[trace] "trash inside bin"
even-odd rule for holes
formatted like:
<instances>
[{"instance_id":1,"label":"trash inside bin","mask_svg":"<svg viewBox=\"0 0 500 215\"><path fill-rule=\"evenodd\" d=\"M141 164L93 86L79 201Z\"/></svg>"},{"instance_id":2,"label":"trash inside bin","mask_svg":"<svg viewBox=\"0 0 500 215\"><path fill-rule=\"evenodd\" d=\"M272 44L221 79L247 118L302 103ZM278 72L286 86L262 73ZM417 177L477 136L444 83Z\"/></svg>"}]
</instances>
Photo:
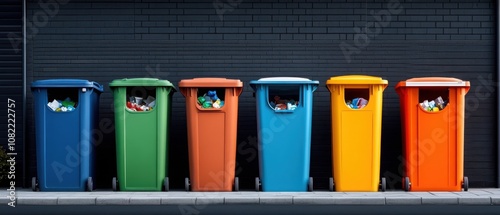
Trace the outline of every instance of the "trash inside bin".
<instances>
[{"instance_id":1,"label":"trash inside bin","mask_svg":"<svg viewBox=\"0 0 500 215\"><path fill-rule=\"evenodd\" d=\"M311 176L309 178L311 138L313 93L317 88L319 82L310 80L305 78L291 77L273 77L269 78L263 78L256 80L250 82L250 86L255 90L257 115L258 146L259 150L259 175L261 176L256 178L256 190L269 191L312 191L313 187L313 182Z\"/></svg>"},{"instance_id":2,"label":"trash inside bin","mask_svg":"<svg viewBox=\"0 0 500 215\"><path fill-rule=\"evenodd\" d=\"M186 97L186 105L189 157L189 165L190 179L185 177L185 189L195 191L225 191L238 190L238 181L235 175L237 125L238 111L238 98L242 91L243 83L239 80L235 79L217 78L193 78L179 81L179 86L181 93Z\"/></svg>"},{"instance_id":3,"label":"trash inside bin","mask_svg":"<svg viewBox=\"0 0 500 215\"><path fill-rule=\"evenodd\" d=\"M330 179L329 189L332 191L378 191L379 187L384 192L386 188L386 183L385 178L380 178L381 131L383 94L384 90L387 86L388 82L379 77L360 75L347 75L343 76L331 77L326 83L331 95L332 148L333 173L334 177Z\"/></svg>"},{"instance_id":4,"label":"trash inside bin","mask_svg":"<svg viewBox=\"0 0 500 215\"><path fill-rule=\"evenodd\" d=\"M103 90L102 85L92 81L76 79L50 79L32 82L31 89L34 99L35 133L37 160L37 177L32 177L32 189L43 191L92 191L94 175L94 149L95 143L91 133L97 128L99 104L99 98Z\"/></svg>"},{"instance_id":5,"label":"trash inside bin","mask_svg":"<svg viewBox=\"0 0 500 215\"><path fill-rule=\"evenodd\" d=\"M470 83L456 78L436 77L424 77L422 78L414 78L399 82L395 87L400 99L400 103L404 158L403 189L407 191L459 191L468 189L468 178L464 176L463 170L464 138L464 123L465 97L470 87Z\"/></svg>"},{"instance_id":6,"label":"trash inside bin","mask_svg":"<svg viewBox=\"0 0 500 215\"><path fill-rule=\"evenodd\" d=\"M112 182L113 190L130 191L154 191L169 190L168 165L168 147L170 135L171 107L172 95L176 91L174 86L169 81L153 78L133 78L129 79L121 79L113 80L109 85L113 92L114 101L115 119L117 175Z\"/></svg>"}]
</instances>

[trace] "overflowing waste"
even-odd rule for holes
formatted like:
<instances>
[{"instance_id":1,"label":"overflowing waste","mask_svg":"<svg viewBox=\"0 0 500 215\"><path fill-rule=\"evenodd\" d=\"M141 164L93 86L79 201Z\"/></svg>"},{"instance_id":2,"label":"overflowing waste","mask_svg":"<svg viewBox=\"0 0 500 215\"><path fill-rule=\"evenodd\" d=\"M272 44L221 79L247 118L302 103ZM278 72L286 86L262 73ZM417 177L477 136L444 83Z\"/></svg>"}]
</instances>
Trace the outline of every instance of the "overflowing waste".
<instances>
[{"instance_id":1,"label":"overflowing waste","mask_svg":"<svg viewBox=\"0 0 500 215\"><path fill-rule=\"evenodd\" d=\"M205 94L204 95L197 98L197 103L203 108L214 108L218 109L223 107L224 105L224 101L220 100L217 95L216 91L215 90L213 91L209 91Z\"/></svg>"},{"instance_id":2,"label":"overflowing waste","mask_svg":"<svg viewBox=\"0 0 500 215\"><path fill-rule=\"evenodd\" d=\"M278 96L275 96L273 101L270 102L271 107L275 110L294 110L296 109L298 105L298 101L296 101L292 99L286 100L288 99L282 99Z\"/></svg>"},{"instance_id":3,"label":"overflowing waste","mask_svg":"<svg viewBox=\"0 0 500 215\"><path fill-rule=\"evenodd\" d=\"M61 101L62 100L57 100L55 99L47 104L53 111L58 112L68 112L73 111L75 110L76 102L72 101L68 96L65 100Z\"/></svg>"},{"instance_id":4,"label":"overflowing waste","mask_svg":"<svg viewBox=\"0 0 500 215\"><path fill-rule=\"evenodd\" d=\"M155 106L155 98L151 96L148 96L145 101L142 97L137 97L131 96L126 104L127 109L131 111L152 111Z\"/></svg>"},{"instance_id":5,"label":"overflowing waste","mask_svg":"<svg viewBox=\"0 0 500 215\"><path fill-rule=\"evenodd\" d=\"M352 109L361 109L365 107L367 104L368 102L369 101L363 98L354 98L351 102L351 100L346 101L346 104Z\"/></svg>"},{"instance_id":6,"label":"overflowing waste","mask_svg":"<svg viewBox=\"0 0 500 215\"><path fill-rule=\"evenodd\" d=\"M448 103L448 101L444 101L441 96L440 96L435 99L436 100L427 101L429 100L425 100L419 105L425 110L431 112L436 112L440 111L444 109Z\"/></svg>"}]
</instances>

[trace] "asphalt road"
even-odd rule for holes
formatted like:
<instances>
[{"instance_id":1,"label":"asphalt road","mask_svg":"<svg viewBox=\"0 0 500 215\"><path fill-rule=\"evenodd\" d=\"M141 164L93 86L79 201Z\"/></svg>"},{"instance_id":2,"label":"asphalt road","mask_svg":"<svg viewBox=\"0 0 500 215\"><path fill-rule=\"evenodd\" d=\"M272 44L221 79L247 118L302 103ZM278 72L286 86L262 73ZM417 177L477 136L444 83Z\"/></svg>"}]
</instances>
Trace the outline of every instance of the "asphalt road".
<instances>
[{"instance_id":1,"label":"asphalt road","mask_svg":"<svg viewBox=\"0 0 500 215\"><path fill-rule=\"evenodd\" d=\"M217 205L199 206L198 207L188 205L176 206L18 206L14 208L6 206L0 206L0 214L3 215L39 215L52 215L59 214L78 215L105 214L134 215L138 214L141 215L151 214L166 215L174 214L183 215L244 215L267 214L280 214L284 215L305 214L374 214L395 215L408 214L412 215L423 214L463 215L468 214L475 214L500 215L500 206L487 206L441 205L396 206L359 206L319 205L248 205Z\"/></svg>"}]
</instances>

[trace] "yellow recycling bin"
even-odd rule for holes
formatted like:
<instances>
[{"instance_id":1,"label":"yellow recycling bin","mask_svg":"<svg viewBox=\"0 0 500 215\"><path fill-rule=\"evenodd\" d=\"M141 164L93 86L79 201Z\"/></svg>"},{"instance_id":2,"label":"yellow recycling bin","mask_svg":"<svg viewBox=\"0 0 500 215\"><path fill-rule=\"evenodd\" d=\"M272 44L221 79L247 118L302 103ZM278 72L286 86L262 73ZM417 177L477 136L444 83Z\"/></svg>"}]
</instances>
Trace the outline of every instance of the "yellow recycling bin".
<instances>
[{"instance_id":1,"label":"yellow recycling bin","mask_svg":"<svg viewBox=\"0 0 500 215\"><path fill-rule=\"evenodd\" d=\"M373 191L377 192L379 187L384 192L386 188L386 182L385 178L380 178L381 128L383 93L388 84L387 80L378 77L359 75L346 75L342 76L332 77L325 83L331 94L332 149L333 163L333 178L330 178L330 191Z\"/></svg>"}]
</instances>

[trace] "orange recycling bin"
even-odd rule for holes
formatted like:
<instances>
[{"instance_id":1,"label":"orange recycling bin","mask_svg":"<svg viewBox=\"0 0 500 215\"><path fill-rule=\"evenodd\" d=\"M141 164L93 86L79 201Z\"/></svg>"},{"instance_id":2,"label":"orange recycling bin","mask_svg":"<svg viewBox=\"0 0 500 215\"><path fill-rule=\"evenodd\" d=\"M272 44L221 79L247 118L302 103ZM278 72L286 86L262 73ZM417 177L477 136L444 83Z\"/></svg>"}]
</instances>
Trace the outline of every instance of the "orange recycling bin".
<instances>
[{"instance_id":1,"label":"orange recycling bin","mask_svg":"<svg viewBox=\"0 0 500 215\"><path fill-rule=\"evenodd\" d=\"M468 178L464 176L463 170L464 160L464 119L465 97L470 87L470 83L456 78L434 77L425 77L421 78L414 78L399 82L395 88L400 97L400 103L405 171L403 176L403 189L407 191L455 191L468 190Z\"/></svg>"},{"instance_id":2,"label":"orange recycling bin","mask_svg":"<svg viewBox=\"0 0 500 215\"><path fill-rule=\"evenodd\" d=\"M220 78L193 78L179 81L179 89L186 99L187 128L188 135L189 167L191 180L185 177L185 187L186 191L232 191L233 187L236 191L239 189L238 180L235 176L235 171L238 105L238 98L242 91L243 84L240 80Z\"/></svg>"},{"instance_id":3,"label":"orange recycling bin","mask_svg":"<svg viewBox=\"0 0 500 215\"><path fill-rule=\"evenodd\" d=\"M326 83L331 95L332 148L333 164L333 178L330 178L329 189L337 191L356 191L373 192L378 191L380 185L381 191L386 191L386 180L384 177L380 178L381 135L382 123L383 93L389 82L379 77L360 75L345 75L343 76L331 77Z\"/></svg>"}]
</instances>

